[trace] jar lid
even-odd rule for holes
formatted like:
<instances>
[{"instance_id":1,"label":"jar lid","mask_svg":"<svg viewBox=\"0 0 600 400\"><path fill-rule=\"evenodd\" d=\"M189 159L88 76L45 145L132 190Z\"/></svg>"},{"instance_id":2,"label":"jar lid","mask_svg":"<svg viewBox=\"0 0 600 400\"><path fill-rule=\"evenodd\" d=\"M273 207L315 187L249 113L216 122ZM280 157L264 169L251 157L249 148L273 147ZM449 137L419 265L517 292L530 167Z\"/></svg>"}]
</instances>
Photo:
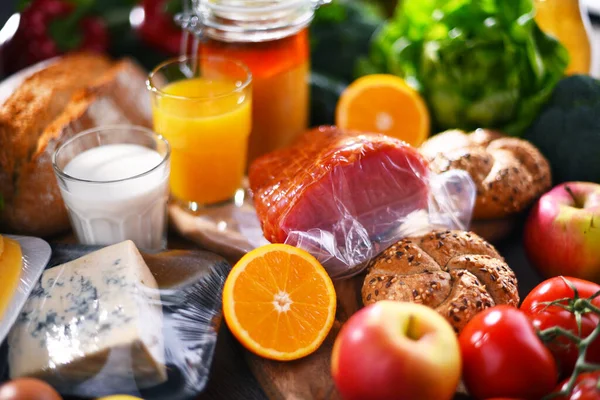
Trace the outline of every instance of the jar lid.
<instances>
[{"instance_id":1,"label":"jar lid","mask_svg":"<svg viewBox=\"0 0 600 400\"><path fill-rule=\"evenodd\" d=\"M313 18L315 9L322 4L329 3L330 0L200 0L195 3L195 12L199 17L205 35L216 40L230 42L260 42L280 39L295 34L309 24Z\"/></svg>"}]
</instances>

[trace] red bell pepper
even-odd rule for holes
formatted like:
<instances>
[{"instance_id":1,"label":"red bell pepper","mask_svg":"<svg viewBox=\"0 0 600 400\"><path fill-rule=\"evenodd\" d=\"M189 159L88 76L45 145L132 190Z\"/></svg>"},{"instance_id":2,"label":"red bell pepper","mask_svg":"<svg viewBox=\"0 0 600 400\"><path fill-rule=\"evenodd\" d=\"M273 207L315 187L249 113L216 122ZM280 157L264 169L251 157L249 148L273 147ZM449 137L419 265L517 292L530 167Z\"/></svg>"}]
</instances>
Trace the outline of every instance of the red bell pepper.
<instances>
[{"instance_id":1,"label":"red bell pepper","mask_svg":"<svg viewBox=\"0 0 600 400\"><path fill-rule=\"evenodd\" d=\"M96 16L89 15L87 7L82 6L78 7L66 0L34 0L22 11L18 29L14 36L3 52L3 61L7 72L14 72L31 64L75 50L83 50L103 52L108 51L110 39L108 30L102 19Z\"/></svg>"}]
</instances>

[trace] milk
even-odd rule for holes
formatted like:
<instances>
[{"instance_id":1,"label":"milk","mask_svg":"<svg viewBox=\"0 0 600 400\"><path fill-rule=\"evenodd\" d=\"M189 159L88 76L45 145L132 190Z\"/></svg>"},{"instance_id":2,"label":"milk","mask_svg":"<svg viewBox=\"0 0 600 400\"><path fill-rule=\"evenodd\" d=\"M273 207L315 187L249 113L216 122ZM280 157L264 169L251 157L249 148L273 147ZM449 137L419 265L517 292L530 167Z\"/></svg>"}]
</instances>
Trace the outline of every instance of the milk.
<instances>
[{"instance_id":1,"label":"milk","mask_svg":"<svg viewBox=\"0 0 600 400\"><path fill-rule=\"evenodd\" d=\"M166 243L166 205L168 197L169 162L162 163L163 157L153 149L134 144L106 144L86 150L76 156L64 167L63 172L66 176L61 181L61 192L68 210L73 229L81 243L106 245L120 242L127 239L133 240L140 249L157 250L164 248Z\"/></svg>"}]
</instances>

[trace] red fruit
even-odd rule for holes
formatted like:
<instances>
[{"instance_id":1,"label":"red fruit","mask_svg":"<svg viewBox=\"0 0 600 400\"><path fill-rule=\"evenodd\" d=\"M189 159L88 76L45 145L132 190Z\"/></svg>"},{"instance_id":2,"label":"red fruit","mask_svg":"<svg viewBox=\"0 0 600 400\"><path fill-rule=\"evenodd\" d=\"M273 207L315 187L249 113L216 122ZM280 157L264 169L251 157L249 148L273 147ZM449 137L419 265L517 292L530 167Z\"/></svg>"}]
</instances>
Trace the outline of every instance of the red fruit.
<instances>
[{"instance_id":1,"label":"red fruit","mask_svg":"<svg viewBox=\"0 0 600 400\"><path fill-rule=\"evenodd\" d=\"M569 283L577 289L580 298L589 298L600 290L600 285L587 281L570 277L555 277L542 282L529 293L520 307L529 317L536 329L541 330L555 327L559 327L571 332L585 339L593 330L600 321L600 317L592 313L584 313L581 318L581 335L578 335L576 318L574 314L558 305L548 306L544 303L567 298L571 300L574 296L574 292ZM558 337L552 342L546 344L556 359L562 376L568 376L572 372L579 353L575 344L567 338ZM596 363L600 361L600 338L593 342L587 351L587 361ZM591 303L600 308L600 298L595 298ZM568 304L564 300L561 304Z\"/></svg>"},{"instance_id":2,"label":"red fruit","mask_svg":"<svg viewBox=\"0 0 600 400\"><path fill-rule=\"evenodd\" d=\"M600 371L593 371L595 372L586 373L579 375L577 379L574 387L570 394L570 395L554 398L554 400L596 400L600 399L600 390L598 387L600 376ZM556 392L566 389L566 385L568 384L568 380L564 380L558 387Z\"/></svg>"},{"instance_id":3,"label":"red fruit","mask_svg":"<svg viewBox=\"0 0 600 400\"><path fill-rule=\"evenodd\" d=\"M171 11L177 5L181 6L181 0L142 0L141 5L144 11L144 19L137 30L142 40L150 46L170 55L179 55L182 37L182 30L174 21L176 11Z\"/></svg>"},{"instance_id":4,"label":"red fruit","mask_svg":"<svg viewBox=\"0 0 600 400\"><path fill-rule=\"evenodd\" d=\"M498 306L486 310L474 316L461 332L459 339L463 361L463 380L470 394L479 399L487 399L497 397L520 398L538 400L554 389L557 379L557 367L552 355L537 336L533 326L525 314L516 308L505 306Z\"/></svg>"},{"instance_id":5,"label":"red fruit","mask_svg":"<svg viewBox=\"0 0 600 400\"><path fill-rule=\"evenodd\" d=\"M456 336L451 326L442 316L432 309L420 304L388 301L381 301L364 308L352 316L343 327L336 340L332 355L332 374L337 388L343 399L350 400L449 400L454 398L460 375L460 353Z\"/></svg>"},{"instance_id":6,"label":"red fruit","mask_svg":"<svg viewBox=\"0 0 600 400\"><path fill-rule=\"evenodd\" d=\"M548 278L561 275L572 276L600 283L600 230L597 225L600 220L600 185L596 183L584 182L569 182L557 186L541 197L530 213L524 229L524 246L527 255L532 264L544 275Z\"/></svg>"},{"instance_id":7,"label":"red fruit","mask_svg":"<svg viewBox=\"0 0 600 400\"><path fill-rule=\"evenodd\" d=\"M73 4L64 0L33 0L21 14L18 29L13 37L3 50L3 61L8 72L15 72L20 69L36 63L65 53L69 51L82 50L104 52L109 49L109 34L106 26L100 18L88 15Z\"/></svg>"}]
</instances>

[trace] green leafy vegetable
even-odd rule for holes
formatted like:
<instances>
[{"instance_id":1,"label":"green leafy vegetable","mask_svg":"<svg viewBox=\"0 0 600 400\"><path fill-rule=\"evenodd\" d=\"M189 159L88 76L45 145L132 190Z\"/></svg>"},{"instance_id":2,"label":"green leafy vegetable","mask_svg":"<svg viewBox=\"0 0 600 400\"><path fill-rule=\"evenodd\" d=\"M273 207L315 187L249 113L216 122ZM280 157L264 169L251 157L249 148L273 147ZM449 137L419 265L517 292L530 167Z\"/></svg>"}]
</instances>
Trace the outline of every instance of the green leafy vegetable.
<instances>
[{"instance_id":1,"label":"green leafy vegetable","mask_svg":"<svg viewBox=\"0 0 600 400\"><path fill-rule=\"evenodd\" d=\"M373 39L369 58L359 61L358 66L361 74L380 72L400 75L425 97L438 130L457 128L471 130L480 127L500 129L510 134L521 135L534 119L551 94L554 87L563 75L569 60L567 50L557 41L540 30L534 20L534 6L532 0L404 0L392 19L381 28Z\"/></svg>"}]
</instances>

